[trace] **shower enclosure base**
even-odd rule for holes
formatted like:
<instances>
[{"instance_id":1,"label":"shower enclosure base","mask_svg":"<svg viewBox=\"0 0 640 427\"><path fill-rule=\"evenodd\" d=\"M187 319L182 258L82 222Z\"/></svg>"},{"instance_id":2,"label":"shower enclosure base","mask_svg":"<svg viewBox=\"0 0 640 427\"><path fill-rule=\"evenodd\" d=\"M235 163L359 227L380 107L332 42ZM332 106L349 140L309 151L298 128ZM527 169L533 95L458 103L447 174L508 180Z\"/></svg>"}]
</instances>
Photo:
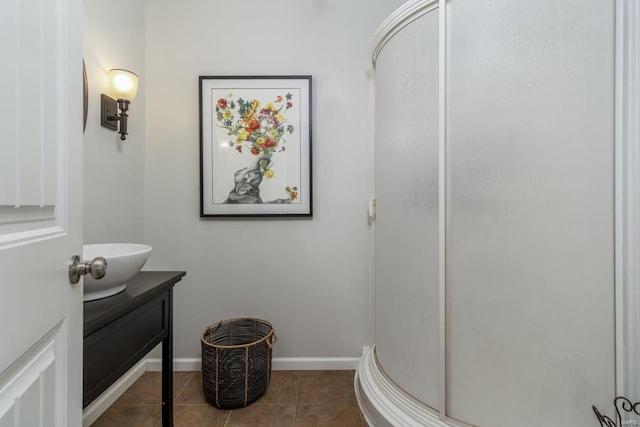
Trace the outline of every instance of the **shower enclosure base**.
<instances>
[{"instance_id":1,"label":"shower enclosure base","mask_svg":"<svg viewBox=\"0 0 640 427\"><path fill-rule=\"evenodd\" d=\"M387 377L379 366L375 354L375 347L363 354L355 375L354 386L359 407L368 425L378 427L450 427L456 425L446 420L441 420L437 412L408 395Z\"/></svg>"}]
</instances>

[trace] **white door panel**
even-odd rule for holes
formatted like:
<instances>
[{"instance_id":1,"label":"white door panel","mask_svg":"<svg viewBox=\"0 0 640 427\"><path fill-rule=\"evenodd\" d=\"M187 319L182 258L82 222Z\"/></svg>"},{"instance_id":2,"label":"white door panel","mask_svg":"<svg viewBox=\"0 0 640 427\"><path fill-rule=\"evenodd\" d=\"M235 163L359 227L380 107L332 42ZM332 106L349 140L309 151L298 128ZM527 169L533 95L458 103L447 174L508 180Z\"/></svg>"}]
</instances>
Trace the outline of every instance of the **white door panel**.
<instances>
[{"instance_id":1,"label":"white door panel","mask_svg":"<svg viewBox=\"0 0 640 427\"><path fill-rule=\"evenodd\" d=\"M66 346L62 326L60 324L36 346L25 354L20 363L8 370L2 381L4 385L0 392L0 426L9 426L14 427L18 421L20 425L30 426L63 425L63 412L57 411L55 397L63 394L65 390L61 386L64 382L57 379L64 373L62 368L64 355L59 353Z\"/></svg>"},{"instance_id":2,"label":"white door panel","mask_svg":"<svg viewBox=\"0 0 640 427\"><path fill-rule=\"evenodd\" d=\"M0 106L0 128L4 131L0 141L0 315L0 426L45 426L73 427L81 425L82 359L82 286L68 284L67 263L71 255L82 253L82 55L81 30L82 2L78 0L15 0L0 2L0 53L4 59L0 71L0 93L4 99Z\"/></svg>"}]
</instances>

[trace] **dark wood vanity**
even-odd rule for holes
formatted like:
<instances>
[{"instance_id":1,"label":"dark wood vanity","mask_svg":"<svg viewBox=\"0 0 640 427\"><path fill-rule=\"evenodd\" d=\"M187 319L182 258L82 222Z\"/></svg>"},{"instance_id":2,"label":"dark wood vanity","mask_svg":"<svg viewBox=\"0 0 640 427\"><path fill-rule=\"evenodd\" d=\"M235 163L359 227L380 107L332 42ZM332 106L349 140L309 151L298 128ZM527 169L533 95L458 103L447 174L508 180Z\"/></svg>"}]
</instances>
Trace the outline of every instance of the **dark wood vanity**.
<instances>
[{"instance_id":1,"label":"dark wood vanity","mask_svg":"<svg viewBox=\"0 0 640 427\"><path fill-rule=\"evenodd\" d=\"M143 271L127 282L125 291L110 297L84 303L83 409L85 408L125 373L143 358L158 344L162 342L162 426L167 427L173 426L173 418L172 333L172 294L174 285L187 273L183 271Z\"/></svg>"}]
</instances>

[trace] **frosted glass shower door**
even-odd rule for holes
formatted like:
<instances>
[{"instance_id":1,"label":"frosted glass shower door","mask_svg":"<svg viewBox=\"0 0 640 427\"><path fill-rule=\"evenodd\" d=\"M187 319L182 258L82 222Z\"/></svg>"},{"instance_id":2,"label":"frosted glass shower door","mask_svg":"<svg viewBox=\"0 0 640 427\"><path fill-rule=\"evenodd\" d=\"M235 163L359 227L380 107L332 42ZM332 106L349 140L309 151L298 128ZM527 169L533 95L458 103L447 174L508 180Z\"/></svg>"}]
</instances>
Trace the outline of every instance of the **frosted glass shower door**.
<instances>
[{"instance_id":1,"label":"frosted glass shower door","mask_svg":"<svg viewBox=\"0 0 640 427\"><path fill-rule=\"evenodd\" d=\"M439 400L438 289L438 15L436 9L406 26L385 45L376 62L375 90L376 104L375 127L375 182L378 213L375 223L375 340L378 362L393 381L409 394L436 409Z\"/></svg>"},{"instance_id":2,"label":"frosted glass shower door","mask_svg":"<svg viewBox=\"0 0 640 427\"><path fill-rule=\"evenodd\" d=\"M474 425L497 427L582 426L597 425L591 406L610 408L615 394L614 317L614 1L592 0L495 0L471 1L453 0L447 3L447 127L447 176L446 361L447 415Z\"/></svg>"}]
</instances>

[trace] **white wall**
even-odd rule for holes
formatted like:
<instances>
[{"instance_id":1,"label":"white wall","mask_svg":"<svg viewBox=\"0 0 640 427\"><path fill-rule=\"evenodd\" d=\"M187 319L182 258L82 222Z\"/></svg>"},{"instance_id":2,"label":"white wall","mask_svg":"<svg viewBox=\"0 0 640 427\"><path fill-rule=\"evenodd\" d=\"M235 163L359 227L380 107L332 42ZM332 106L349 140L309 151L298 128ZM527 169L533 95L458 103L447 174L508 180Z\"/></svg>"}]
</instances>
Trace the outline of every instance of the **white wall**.
<instances>
[{"instance_id":1,"label":"white wall","mask_svg":"<svg viewBox=\"0 0 640 427\"><path fill-rule=\"evenodd\" d=\"M402 2L381 0L296 0L250 1L192 0L184 2L149 0L146 4L146 91L147 95L146 204L147 239L154 249L147 268L187 270L187 277L175 287L174 357L200 357L199 336L205 326L222 319L240 316L257 316L272 321L280 340L273 355L280 357L356 357L368 342L368 273L369 269L367 207L369 192L369 155L368 72L370 40L379 24ZM313 153L314 219L199 219L199 162L198 75L281 75L309 74L313 76Z\"/></svg>"},{"instance_id":2,"label":"white wall","mask_svg":"<svg viewBox=\"0 0 640 427\"><path fill-rule=\"evenodd\" d=\"M145 75L144 0L84 0L84 47L83 51L87 72L89 91L89 105L87 125L84 137L84 202L84 239L85 243L120 242L145 243L145 210L145 90L144 83ZM131 104L127 140L121 143L117 133L100 126L100 93L107 93L107 71L113 68L125 68L137 73L141 82L137 97Z\"/></svg>"}]
</instances>

